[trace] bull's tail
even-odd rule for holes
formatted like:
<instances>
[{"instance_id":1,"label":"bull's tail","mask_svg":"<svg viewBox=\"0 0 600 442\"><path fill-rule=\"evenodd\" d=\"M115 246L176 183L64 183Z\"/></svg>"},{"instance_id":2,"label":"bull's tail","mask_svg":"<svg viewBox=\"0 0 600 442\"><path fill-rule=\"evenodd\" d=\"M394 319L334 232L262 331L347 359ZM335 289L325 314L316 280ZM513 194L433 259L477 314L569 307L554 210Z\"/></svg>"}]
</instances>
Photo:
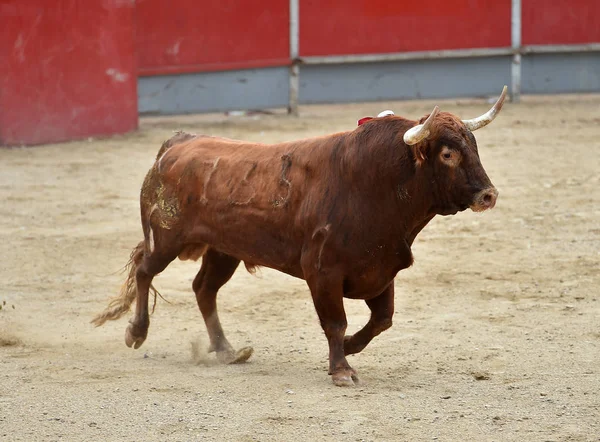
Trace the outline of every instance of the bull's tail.
<instances>
[{"instance_id":1,"label":"bull's tail","mask_svg":"<svg viewBox=\"0 0 600 442\"><path fill-rule=\"evenodd\" d=\"M120 293L117 297L111 299L106 309L90 322L97 327L102 325L108 320L115 320L119 318L129 311L131 306L136 299L137 295L136 280L136 271L143 258L144 252L144 241L141 241L134 249L131 254L128 262L125 267L125 271L127 271L127 278L121 288ZM152 285L150 288L155 297L158 293Z\"/></svg>"}]
</instances>

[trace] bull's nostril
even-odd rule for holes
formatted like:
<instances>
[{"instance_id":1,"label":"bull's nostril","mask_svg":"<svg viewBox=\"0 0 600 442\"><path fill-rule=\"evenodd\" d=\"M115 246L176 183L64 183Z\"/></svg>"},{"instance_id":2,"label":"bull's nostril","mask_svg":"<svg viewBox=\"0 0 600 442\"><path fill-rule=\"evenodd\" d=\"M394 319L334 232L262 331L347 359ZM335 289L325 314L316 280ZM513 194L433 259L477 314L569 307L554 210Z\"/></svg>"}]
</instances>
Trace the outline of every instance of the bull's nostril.
<instances>
[{"instance_id":1,"label":"bull's nostril","mask_svg":"<svg viewBox=\"0 0 600 442\"><path fill-rule=\"evenodd\" d=\"M471 207L473 211L483 211L494 208L495 206L498 193L495 188L489 187L485 189L478 192L474 197L474 201Z\"/></svg>"}]
</instances>

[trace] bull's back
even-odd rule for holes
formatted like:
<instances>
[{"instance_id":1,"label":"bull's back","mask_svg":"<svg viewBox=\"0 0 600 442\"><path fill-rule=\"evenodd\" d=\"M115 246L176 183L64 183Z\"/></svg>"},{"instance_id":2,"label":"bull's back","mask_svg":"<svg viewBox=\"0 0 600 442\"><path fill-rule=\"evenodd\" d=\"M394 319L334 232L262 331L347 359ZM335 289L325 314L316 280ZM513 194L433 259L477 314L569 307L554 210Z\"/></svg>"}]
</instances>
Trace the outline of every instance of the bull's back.
<instances>
[{"instance_id":1,"label":"bull's back","mask_svg":"<svg viewBox=\"0 0 600 442\"><path fill-rule=\"evenodd\" d=\"M221 251L237 257L252 264L268 266L293 274L297 273L302 245L305 239L306 223L300 211L304 200L311 197L311 191L315 186L314 174L307 172L314 167L311 161L317 161L310 143L270 145L250 143L202 136L173 146L158 159L156 166L163 188L163 197L177 199L178 227L188 242L208 244Z\"/></svg>"},{"instance_id":2,"label":"bull's back","mask_svg":"<svg viewBox=\"0 0 600 442\"><path fill-rule=\"evenodd\" d=\"M291 170L292 153L285 153L285 147L278 145L270 145L246 143L240 141L206 137L173 146L158 162L158 168L167 186L176 187L183 206L191 205L195 206L199 205L208 209L222 209L248 206L256 210L271 210L285 204L290 192L289 174Z\"/></svg>"}]
</instances>

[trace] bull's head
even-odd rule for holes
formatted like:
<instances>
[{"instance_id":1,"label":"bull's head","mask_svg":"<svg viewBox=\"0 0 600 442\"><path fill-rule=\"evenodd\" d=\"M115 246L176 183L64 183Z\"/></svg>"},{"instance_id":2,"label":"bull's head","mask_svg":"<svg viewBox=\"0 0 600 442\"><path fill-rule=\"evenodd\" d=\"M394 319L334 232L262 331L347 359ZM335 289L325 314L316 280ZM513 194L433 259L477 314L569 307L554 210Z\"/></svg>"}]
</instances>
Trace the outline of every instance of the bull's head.
<instances>
[{"instance_id":1,"label":"bull's head","mask_svg":"<svg viewBox=\"0 0 600 442\"><path fill-rule=\"evenodd\" d=\"M428 177L433 186L436 213L444 215L452 214L469 208L477 212L493 208L496 203L498 192L489 179L480 161L476 141L472 132L489 124L496 116L501 109L505 99L507 90L505 86L500 97L489 111L477 118L469 120L462 120L447 112L439 112L437 105L430 115L421 119L418 124L405 132L403 139L406 144L413 147L419 166Z\"/></svg>"}]
</instances>

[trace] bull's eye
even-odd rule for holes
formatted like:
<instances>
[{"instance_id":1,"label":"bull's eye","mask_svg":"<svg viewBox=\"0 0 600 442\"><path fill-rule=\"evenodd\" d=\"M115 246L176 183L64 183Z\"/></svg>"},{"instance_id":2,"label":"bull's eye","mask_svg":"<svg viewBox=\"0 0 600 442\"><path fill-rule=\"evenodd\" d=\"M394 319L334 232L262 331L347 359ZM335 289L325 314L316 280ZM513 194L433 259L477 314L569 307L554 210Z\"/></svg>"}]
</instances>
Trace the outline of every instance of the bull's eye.
<instances>
[{"instance_id":1,"label":"bull's eye","mask_svg":"<svg viewBox=\"0 0 600 442\"><path fill-rule=\"evenodd\" d=\"M452 167L456 166L459 162L460 154L456 151L452 149L447 146L443 146L440 153L440 160L445 164Z\"/></svg>"}]
</instances>

